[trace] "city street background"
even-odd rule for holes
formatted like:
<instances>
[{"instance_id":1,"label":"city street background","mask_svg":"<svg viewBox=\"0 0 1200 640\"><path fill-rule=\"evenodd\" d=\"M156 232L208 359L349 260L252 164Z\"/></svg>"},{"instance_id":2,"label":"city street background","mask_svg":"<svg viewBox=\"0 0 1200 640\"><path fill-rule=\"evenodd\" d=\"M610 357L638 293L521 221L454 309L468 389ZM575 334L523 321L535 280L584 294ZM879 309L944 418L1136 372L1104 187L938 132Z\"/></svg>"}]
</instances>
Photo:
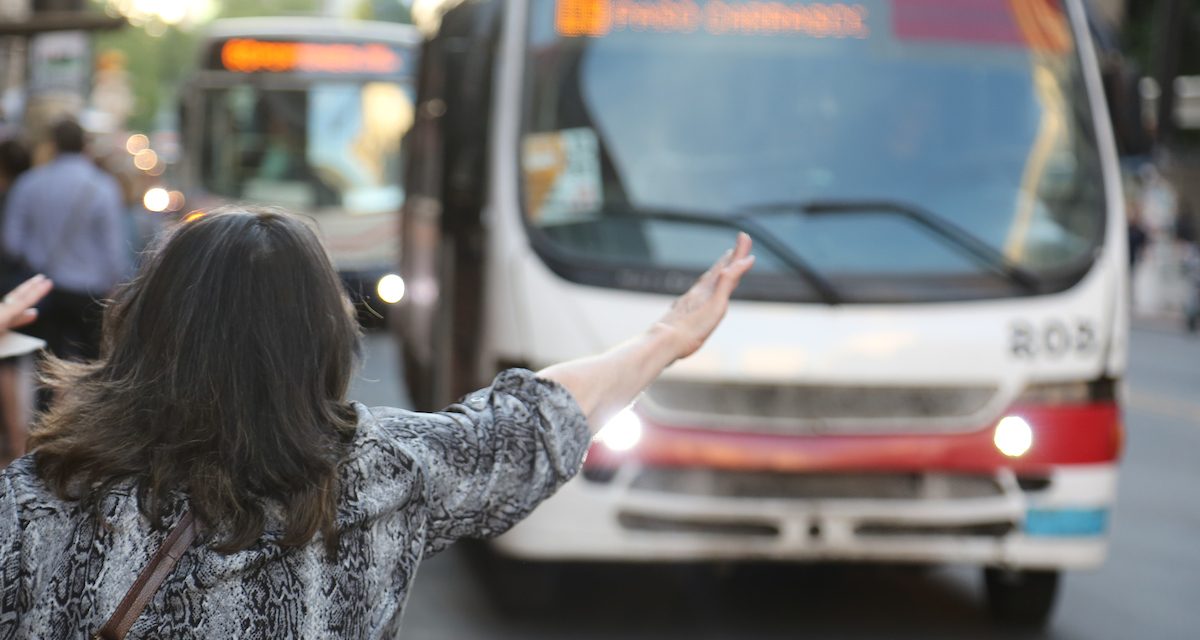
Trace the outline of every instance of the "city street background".
<instances>
[{"instance_id":1,"label":"city street background","mask_svg":"<svg viewBox=\"0 0 1200 640\"><path fill-rule=\"evenodd\" d=\"M850 310L845 335L862 348L788 378L797 358L765 355L821 340L765 315L724 335L765 339L719 346L743 362L668 411L696 410L691 398L746 384L746 406L773 395L806 402L780 383L836 383L853 406L870 385L956 395L963 377L1002 387L1018 369L1036 398L1088 388L1095 409L1112 410L1097 354L1126 274L1135 322L1122 397L1126 444L1107 560L1099 571L1065 573L1050 625L1039 631L1004 630L989 617L980 568L847 564L599 564L566 566L553 605L518 614L499 606L484 583L478 544L463 543L421 565L407 608L403 637L434 640L865 638L1200 639L1200 334L1183 332L1184 317L1200 324L1200 0L1089 0L1073 26L1062 2L1037 0L801 2L625 2L618 22L609 0L0 0L0 139L29 158L0 164L0 203L21 174L83 151L50 135L65 114L88 136L87 157L112 180L108 247L132 263L161 231L232 202L282 206L314 220L338 270L363 309L400 303L406 344L433 347L410 361L457 382L456 366L482 353L541 363L560 354L612 343L649 294L666 299L718 234L749 223L785 242L759 254L760 296L743 288L749 300L805 301L804 315L836 318L814 303L925 304L935 312L895 331L915 336L910 352L850 325L887 316ZM411 406L393 334L373 329L350 397L370 405ZM33 403L32 357L0 383L9 403L0 427L0 466L23 451ZM1017 311L1037 329L1013 331L1010 362L978 362L960 346L985 348L999 315L984 317L976 300ZM43 183L41 204L0 207L7 221L40 220L72 197ZM1107 514L1106 480L1047 512ZM783 407L756 418L838 419L840 407ZM1072 377L1026 348L1031 335L1044 356L1074 347L1082 355ZM1023 456L1034 439L1028 423L1020 452L982 440L987 456ZM677 20L682 5L703 5L716 26ZM431 383L413 391L424 407L448 393ZM1091 279L1057 282L1068 270L1095 261ZM12 259L31 242L4 228ZM89 300L118 281L75 286ZM908 406L874 416L911 424ZM917 513L959 506L928 500L911 507ZM801 471L812 472L812 441L805 441ZM537 600L529 590L509 589L513 599ZM962 327L962 336L923 335ZM547 286L543 265L562 278ZM921 472L947 467L911 462Z\"/></svg>"},{"instance_id":2,"label":"city street background","mask_svg":"<svg viewBox=\"0 0 1200 640\"><path fill-rule=\"evenodd\" d=\"M1140 323L1133 329L1126 410L1127 441L1112 532L1111 555L1102 570L1066 573L1058 605L1048 631L1024 634L997 630L985 612L979 571L965 568L782 565L733 568L682 566L573 567L555 607L527 616L504 615L490 600L461 545L421 565L406 616L405 633L419 640L591 639L824 638L1047 638L1055 640L1190 640L1200 635L1200 491L1200 396L1200 339L1183 335L1173 325ZM369 405L406 405L396 346L387 334L373 333L366 338L364 365L350 396Z\"/></svg>"}]
</instances>

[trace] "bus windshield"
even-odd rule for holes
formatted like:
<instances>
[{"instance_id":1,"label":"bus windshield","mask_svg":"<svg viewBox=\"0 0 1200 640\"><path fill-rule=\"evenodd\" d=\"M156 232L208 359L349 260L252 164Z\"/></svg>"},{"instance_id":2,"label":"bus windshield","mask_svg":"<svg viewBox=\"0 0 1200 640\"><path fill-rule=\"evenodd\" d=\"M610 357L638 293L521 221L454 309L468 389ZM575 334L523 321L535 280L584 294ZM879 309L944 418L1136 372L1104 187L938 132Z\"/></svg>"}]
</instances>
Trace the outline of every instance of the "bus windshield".
<instances>
[{"instance_id":1,"label":"bus windshield","mask_svg":"<svg viewBox=\"0 0 1200 640\"><path fill-rule=\"evenodd\" d=\"M1066 288L1086 272L1104 235L1105 203L1095 131L1068 16L1058 0L879 0L850 3L756 2L681 0L531 0L520 160L524 215L536 243L563 274L617 287L596 274L694 271L729 243L730 228L637 212L674 211L749 218L853 301L962 299L1026 294L1029 289L997 275L997 264ZM811 283L797 277L785 258L764 249L746 289L761 297L817 299ZM929 226L931 218L952 226L973 248ZM639 288L656 289L654 277L636 278ZM980 252L996 257L990 265L977 260Z\"/></svg>"},{"instance_id":2,"label":"bus windshield","mask_svg":"<svg viewBox=\"0 0 1200 640\"><path fill-rule=\"evenodd\" d=\"M241 200L267 202L315 213L330 210L367 214L397 211L403 199L400 177L401 139L412 123L412 99L406 85L384 81L362 83L331 80L308 83L301 88L260 88L247 83L204 90L203 105L207 134L202 142L201 179L205 188L216 195Z\"/></svg>"}]
</instances>

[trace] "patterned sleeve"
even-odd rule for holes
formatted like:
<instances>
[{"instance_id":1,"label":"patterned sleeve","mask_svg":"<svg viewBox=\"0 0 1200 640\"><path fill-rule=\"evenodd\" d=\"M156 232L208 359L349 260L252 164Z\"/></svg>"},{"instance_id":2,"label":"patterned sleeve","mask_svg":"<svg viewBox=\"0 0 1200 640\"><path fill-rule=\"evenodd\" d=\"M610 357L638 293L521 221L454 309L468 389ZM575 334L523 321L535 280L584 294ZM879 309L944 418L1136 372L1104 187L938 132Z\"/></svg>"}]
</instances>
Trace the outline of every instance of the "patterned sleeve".
<instances>
[{"instance_id":1,"label":"patterned sleeve","mask_svg":"<svg viewBox=\"0 0 1200 640\"><path fill-rule=\"evenodd\" d=\"M19 520L16 508L16 498L7 474L0 474L0 638L15 638L19 623L19 599L21 583L20 576L22 557Z\"/></svg>"},{"instance_id":2,"label":"patterned sleeve","mask_svg":"<svg viewBox=\"0 0 1200 640\"><path fill-rule=\"evenodd\" d=\"M461 537L493 537L509 529L578 472L591 438L586 418L571 394L560 384L536 377L531 371L514 369L499 373L491 386L471 394L441 412L432 414L411 414L415 419L402 421L396 426L403 448L407 449L422 472L427 512L425 552L433 554Z\"/></svg>"}]
</instances>

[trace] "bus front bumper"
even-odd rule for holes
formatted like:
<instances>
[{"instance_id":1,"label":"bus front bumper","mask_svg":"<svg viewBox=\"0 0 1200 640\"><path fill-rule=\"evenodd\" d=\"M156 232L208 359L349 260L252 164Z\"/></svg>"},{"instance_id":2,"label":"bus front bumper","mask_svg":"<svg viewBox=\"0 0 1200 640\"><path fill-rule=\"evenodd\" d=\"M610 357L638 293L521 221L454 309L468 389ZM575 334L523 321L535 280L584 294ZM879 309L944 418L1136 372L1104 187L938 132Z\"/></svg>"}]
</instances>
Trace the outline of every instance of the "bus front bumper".
<instances>
[{"instance_id":1,"label":"bus front bumper","mask_svg":"<svg viewBox=\"0 0 1200 640\"><path fill-rule=\"evenodd\" d=\"M515 558L546 561L621 561L642 562L767 560L790 561L860 561L969 564L1044 569L1095 568L1106 556L1109 509L1115 493L1116 469L1112 464L1069 467L1053 472L1047 488L1036 491L1022 489L1013 473L996 474L1001 495L969 498L937 497L938 485L946 486L947 476L929 475L930 495L914 499L773 499L671 494L634 488L641 470L628 467L604 484L580 478L571 481L523 522L493 542L497 551Z\"/></svg>"}]
</instances>

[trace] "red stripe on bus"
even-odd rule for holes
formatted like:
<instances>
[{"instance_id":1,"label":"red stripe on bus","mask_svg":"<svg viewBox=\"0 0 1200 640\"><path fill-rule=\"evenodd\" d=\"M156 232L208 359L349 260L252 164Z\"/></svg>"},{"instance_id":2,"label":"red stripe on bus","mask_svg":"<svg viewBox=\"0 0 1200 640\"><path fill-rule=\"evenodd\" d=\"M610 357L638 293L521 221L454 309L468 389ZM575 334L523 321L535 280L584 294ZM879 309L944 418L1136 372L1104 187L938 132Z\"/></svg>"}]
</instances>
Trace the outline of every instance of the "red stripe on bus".
<instances>
[{"instance_id":1,"label":"red stripe on bus","mask_svg":"<svg viewBox=\"0 0 1200 640\"><path fill-rule=\"evenodd\" d=\"M1122 439L1120 412L1115 403L1097 403L1082 405L1013 407L1006 415L1022 416L1030 425L1034 434L1032 447L1025 455L1011 459L999 451L993 441L994 425L968 432L941 434L867 435L785 435L726 431L655 423L643 418L643 435L638 445L628 452L615 452L598 443L591 447L587 460L587 467L613 467L630 458L649 465L796 472L845 471L915 471L930 470L989 472L1004 468L1016 471L1045 471L1060 465L1112 463L1119 457Z\"/></svg>"}]
</instances>

